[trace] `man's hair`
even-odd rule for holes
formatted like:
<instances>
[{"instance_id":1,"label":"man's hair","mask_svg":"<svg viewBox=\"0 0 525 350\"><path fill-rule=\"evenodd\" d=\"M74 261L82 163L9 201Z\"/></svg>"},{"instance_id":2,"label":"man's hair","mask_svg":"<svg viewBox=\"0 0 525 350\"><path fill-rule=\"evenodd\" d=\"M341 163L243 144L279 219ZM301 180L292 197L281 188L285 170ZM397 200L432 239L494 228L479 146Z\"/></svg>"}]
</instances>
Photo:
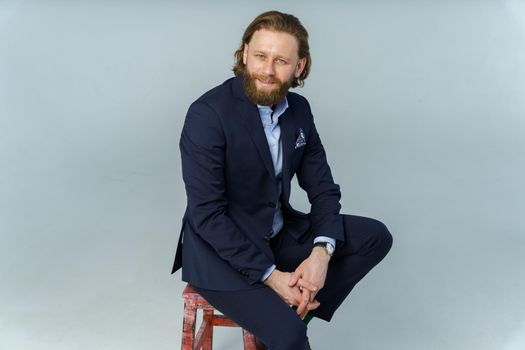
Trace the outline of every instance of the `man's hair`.
<instances>
[{"instance_id":1,"label":"man's hair","mask_svg":"<svg viewBox=\"0 0 525 350\"><path fill-rule=\"evenodd\" d=\"M299 58L306 58L306 62L305 67L300 76L294 79L291 87L304 86L304 81L309 74L311 65L311 60L308 41L308 33L297 17L276 11L269 11L261 14L254 19L246 29L243 35L241 44L235 53L235 64L233 68L233 73L237 76L245 72L245 65L243 62L244 45L249 43L254 33L259 30L264 29L288 33L294 36L298 42L298 54Z\"/></svg>"}]
</instances>

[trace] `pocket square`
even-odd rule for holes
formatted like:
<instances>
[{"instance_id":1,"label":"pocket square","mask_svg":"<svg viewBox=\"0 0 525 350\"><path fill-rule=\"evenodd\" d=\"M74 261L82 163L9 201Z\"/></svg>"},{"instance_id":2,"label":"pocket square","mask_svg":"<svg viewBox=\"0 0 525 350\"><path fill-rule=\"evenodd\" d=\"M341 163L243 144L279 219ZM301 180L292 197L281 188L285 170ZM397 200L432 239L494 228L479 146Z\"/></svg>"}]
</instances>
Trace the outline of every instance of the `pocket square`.
<instances>
[{"instance_id":1,"label":"pocket square","mask_svg":"<svg viewBox=\"0 0 525 350\"><path fill-rule=\"evenodd\" d=\"M297 149L302 147L306 145L306 140L304 132L302 128L299 128L298 134L299 132L299 134L296 141L295 145L295 149Z\"/></svg>"}]
</instances>

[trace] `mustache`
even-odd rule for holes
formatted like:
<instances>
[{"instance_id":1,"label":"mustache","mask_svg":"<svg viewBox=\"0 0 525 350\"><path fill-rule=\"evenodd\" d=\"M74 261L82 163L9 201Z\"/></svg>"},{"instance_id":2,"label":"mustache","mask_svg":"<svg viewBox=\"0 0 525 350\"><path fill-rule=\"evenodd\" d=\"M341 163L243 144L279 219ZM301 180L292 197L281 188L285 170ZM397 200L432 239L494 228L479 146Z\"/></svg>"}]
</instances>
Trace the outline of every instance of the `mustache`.
<instances>
[{"instance_id":1,"label":"mustache","mask_svg":"<svg viewBox=\"0 0 525 350\"><path fill-rule=\"evenodd\" d=\"M260 74L256 75L255 74L255 78L262 81L266 83L281 83L281 81L274 76L262 75L258 75Z\"/></svg>"}]
</instances>

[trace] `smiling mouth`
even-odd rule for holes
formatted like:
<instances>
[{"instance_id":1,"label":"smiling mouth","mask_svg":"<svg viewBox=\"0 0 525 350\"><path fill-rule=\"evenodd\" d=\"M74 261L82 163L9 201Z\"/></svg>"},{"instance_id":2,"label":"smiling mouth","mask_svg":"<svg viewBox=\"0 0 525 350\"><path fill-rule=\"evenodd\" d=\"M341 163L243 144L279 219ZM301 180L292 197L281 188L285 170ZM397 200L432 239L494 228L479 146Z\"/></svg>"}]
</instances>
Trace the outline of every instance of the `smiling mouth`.
<instances>
[{"instance_id":1,"label":"smiling mouth","mask_svg":"<svg viewBox=\"0 0 525 350\"><path fill-rule=\"evenodd\" d=\"M275 85L275 82L273 81L267 81L259 79L257 80L263 85L268 86Z\"/></svg>"}]
</instances>

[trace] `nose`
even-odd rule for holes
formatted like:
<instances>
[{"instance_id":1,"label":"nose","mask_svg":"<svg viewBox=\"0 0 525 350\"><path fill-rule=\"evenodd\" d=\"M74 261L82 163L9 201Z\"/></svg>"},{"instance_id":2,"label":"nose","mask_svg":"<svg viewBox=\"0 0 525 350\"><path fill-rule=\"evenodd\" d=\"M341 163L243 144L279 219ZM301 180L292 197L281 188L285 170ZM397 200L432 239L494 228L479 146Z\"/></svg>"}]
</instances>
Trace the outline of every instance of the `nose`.
<instances>
[{"instance_id":1,"label":"nose","mask_svg":"<svg viewBox=\"0 0 525 350\"><path fill-rule=\"evenodd\" d=\"M272 61L270 60L264 63L264 65L263 70L266 75L274 75L275 71L274 70L274 65Z\"/></svg>"}]
</instances>

